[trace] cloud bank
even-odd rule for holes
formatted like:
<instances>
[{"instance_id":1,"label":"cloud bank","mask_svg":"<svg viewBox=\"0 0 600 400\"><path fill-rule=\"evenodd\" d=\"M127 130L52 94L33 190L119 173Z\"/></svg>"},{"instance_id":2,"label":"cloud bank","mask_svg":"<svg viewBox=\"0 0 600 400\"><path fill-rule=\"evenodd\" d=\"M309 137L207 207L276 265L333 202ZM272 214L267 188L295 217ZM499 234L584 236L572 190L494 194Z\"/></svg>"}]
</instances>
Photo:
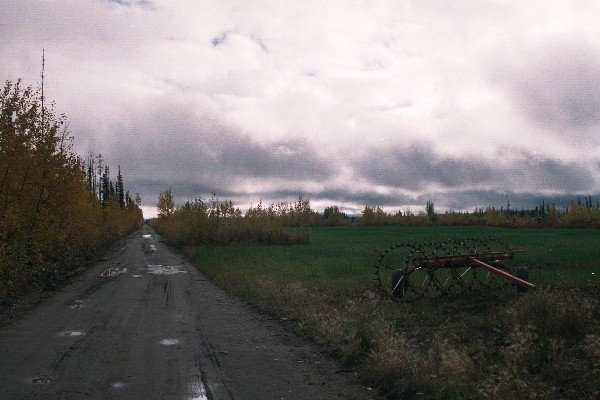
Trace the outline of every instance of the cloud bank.
<instances>
[{"instance_id":1,"label":"cloud bank","mask_svg":"<svg viewBox=\"0 0 600 400\"><path fill-rule=\"evenodd\" d=\"M0 78L39 84L41 50L46 49L46 93L69 118L80 154L93 149L124 169L131 190L142 192L145 206L151 207L159 191L171 185L180 200L215 193L247 203L261 199L280 201L304 195L321 207L332 202L352 211L371 203L394 208L421 207L430 196L440 208L467 209L480 206L504 204L507 195L525 207L543 198L564 203L578 195L600 193L598 131L600 124L600 6L595 2L554 2L406 1L255 2L171 0L81 0L69 2L30 1L5 3L0 28Z\"/></svg>"}]
</instances>

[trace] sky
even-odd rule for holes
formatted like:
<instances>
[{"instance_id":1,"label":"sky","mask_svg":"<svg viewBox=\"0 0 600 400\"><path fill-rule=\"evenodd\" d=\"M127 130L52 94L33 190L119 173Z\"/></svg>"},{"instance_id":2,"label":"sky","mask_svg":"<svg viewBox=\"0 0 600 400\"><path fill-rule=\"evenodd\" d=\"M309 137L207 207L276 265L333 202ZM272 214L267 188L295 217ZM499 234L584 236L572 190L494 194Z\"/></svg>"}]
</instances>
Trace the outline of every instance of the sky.
<instances>
[{"instance_id":1,"label":"sky","mask_svg":"<svg viewBox=\"0 0 600 400\"><path fill-rule=\"evenodd\" d=\"M0 80L23 79L25 84L39 85L42 49L46 52L45 92L57 111L67 114L77 153L99 152L110 165L121 165L128 190L141 193L146 217L153 214L158 193L171 186L178 204L195 197L208 198L214 193L242 207L259 202L292 201L300 195L310 199L314 210L334 205L355 214L367 205L378 205L389 211L423 209L430 198L439 210L466 210L490 206L533 207L542 200L564 206L579 195L600 196L600 1L462 1L428 0L406 1L306 1L146 0L14 1L0 0Z\"/></svg>"}]
</instances>

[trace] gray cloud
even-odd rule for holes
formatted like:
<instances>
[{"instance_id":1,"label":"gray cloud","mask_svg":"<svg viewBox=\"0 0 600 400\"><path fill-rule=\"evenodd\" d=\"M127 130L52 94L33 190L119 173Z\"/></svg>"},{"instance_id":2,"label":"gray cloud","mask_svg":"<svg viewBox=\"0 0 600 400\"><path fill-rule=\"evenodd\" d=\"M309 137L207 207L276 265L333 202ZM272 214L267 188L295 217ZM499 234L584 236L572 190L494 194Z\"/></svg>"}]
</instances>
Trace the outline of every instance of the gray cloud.
<instances>
[{"instance_id":1,"label":"gray cloud","mask_svg":"<svg viewBox=\"0 0 600 400\"><path fill-rule=\"evenodd\" d=\"M142 6L146 6L150 5L150 0L106 0L109 2L115 3L120 5L130 7L128 6L133 6L137 5Z\"/></svg>"},{"instance_id":2,"label":"gray cloud","mask_svg":"<svg viewBox=\"0 0 600 400\"><path fill-rule=\"evenodd\" d=\"M0 26L1 80L22 78L29 84L39 83L42 47L46 55L45 92L69 118L80 154L92 149L102 152L110 165L121 164L132 191L142 191L148 207L155 195L169 185L186 197L216 193L249 201L291 199L301 193L315 200L344 204L378 204L391 207L424 203L428 194L460 209L474 202L503 204L503 193L582 193L599 190L597 130L600 124L600 47L592 40L600 34L598 3L561 0L554 7L541 0L515 4L474 1L448 2L413 2L409 8L399 2L348 2L342 9L334 2L270 2L258 8L253 2L160 0L98 0L78 2L29 1L4 2ZM404 146L420 140L436 146ZM390 143L390 150L375 150L381 143ZM430 150L444 148L444 156Z\"/></svg>"},{"instance_id":3,"label":"gray cloud","mask_svg":"<svg viewBox=\"0 0 600 400\"><path fill-rule=\"evenodd\" d=\"M261 38L255 35L251 34L242 34L235 30L228 30L223 32L219 35L213 38L211 42L214 47L226 44L229 40L232 35L236 35L247 38L255 42L263 50L267 52L268 50L267 46Z\"/></svg>"},{"instance_id":4,"label":"gray cloud","mask_svg":"<svg viewBox=\"0 0 600 400\"><path fill-rule=\"evenodd\" d=\"M118 163L125 169L131 191L143 193L146 204L153 204L158 192L172 185L179 202L198 196L208 198L212 193L245 204L262 199L266 202L288 201L302 195L320 203L366 205L377 205L400 208L422 204L431 196L442 209L470 209L474 207L501 206L505 204L507 194L514 208L533 207L543 200L565 206L578 194L592 193L597 189L596 176L600 166L569 163L519 150L507 151L513 159L512 163L502 164L476 157L468 158L440 156L429 143L367 151L341 165L334 165L317 152L309 142L298 140L258 142L234 129L206 116L199 119L190 113L163 109L149 112L150 117L119 127L120 136L111 141L119 146L111 151L113 164ZM368 187L354 188L353 178L389 188L382 193ZM354 171L356 177L338 181L345 164ZM285 188L280 185L261 187L260 182L271 183L275 180L288 183ZM249 187L244 185L249 179L260 184ZM315 188L314 183L327 182Z\"/></svg>"},{"instance_id":5,"label":"gray cloud","mask_svg":"<svg viewBox=\"0 0 600 400\"><path fill-rule=\"evenodd\" d=\"M582 39L576 38L564 38L547 43L538 44L532 49L524 49L518 60L511 60L507 62L510 66L502 69L498 76L514 95L513 99L521 106L526 117L540 125L563 134L565 129L583 129L600 125L600 48Z\"/></svg>"},{"instance_id":6,"label":"gray cloud","mask_svg":"<svg viewBox=\"0 0 600 400\"><path fill-rule=\"evenodd\" d=\"M532 209L542 203L554 205L560 209L570 206L571 202L586 195L585 193L579 194L553 194L543 195L538 192L502 192L494 190L468 190L467 191L440 193L433 197L434 203L443 205L445 209L456 210L462 210L466 209L471 210L475 207L484 208L489 206L498 208L506 206L508 200L511 209L519 210L522 209ZM600 193L590 193L593 203L600 201ZM427 198L419 197L420 203L425 204Z\"/></svg>"},{"instance_id":7,"label":"gray cloud","mask_svg":"<svg viewBox=\"0 0 600 400\"><path fill-rule=\"evenodd\" d=\"M214 193L227 198L240 195L238 193L218 186L214 186L197 182L187 181L189 182L176 182L174 186L175 195L176 195L180 198L188 199L198 197L207 197ZM157 194L166 189L170 186L173 187L173 182L167 181L163 179L153 179L139 178L139 177L128 181L127 184L136 190L134 191L146 194L152 198L156 198Z\"/></svg>"},{"instance_id":8,"label":"gray cloud","mask_svg":"<svg viewBox=\"0 0 600 400\"><path fill-rule=\"evenodd\" d=\"M464 159L439 157L433 150L433 146L419 145L413 145L406 148L396 147L388 149L381 149L373 150L366 154L362 155L355 165L356 173L378 184L412 190L424 189L429 184L433 183L449 187L457 187L469 182L473 184L479 184L489 181L493 175L493 171L490 167L481 165L476 162Z\"/></svg>"},{"instance_id":9,"label":"gray cloud","mask_svg":"<svg viewBox=\"0 0 600 400\"><path fill-rule=\"evenodd\" d=\"M397 206L405 204L414 204L418 197L394 194L382 194L364 190L358 191L351 188L327 188L322 190L305 190L301 191L287 190L278 190L262 193L258 193L258 198L275 202L280 199L293 200L300 196L324 203L328 203L340 205L347 204L390 206ZM236 195L234 192L230 195Z\"/></svg>"},{"instance_id":10,"label":"gray cloud","mask_svg":"<svg viewBox=\"0 0 600 400\"><path fill-rule=\"evenodd\" d=\"M232 32L230 31L225 31L218 36L214 38L213 37L212 44L214 47L218 46L226 42L229 34Z\"/></svg>"},{"instance_id":11,"label":"gray cloud","mask_svg":"<svg viewBox=\"0 0 600 400\"><path fill-rule=\"evenodd\" d=\"M433 144L415 144L406 148L400 147L373 150L366 154L362 154L354 165L356 174L378 184L413 191L424 190L433 187L452 189L488 188L501 187L507 190L530 190L549 191L584 192L593 189L597 184L596 178L598 170L583 164L569 163L543 156L539 156L520 150L505 151L514 161L507 165L497 162L485 160L477 156L442 156L433 151Z\"/></svg>"},{"instance_id":12,"label":"gray cloud","mask_svg":"<svg viewBox=\"0 0 600 400\"><path fill-rule=\"evenodd\" d=\"M111 155L111 163L118 164L127 169L130 180L155 193L169 185L178 186L186 194L216 192L228 194L233 185L239 186L249 179L266 181L276 179L298 182L306 180L325 180L335 175L335 169L316 150L309 142L298 139L267 141L259 142L231 127L223 124L213 117L205 116L199 118L191 113L174 107L174 109L165 108L138 114L149 117L139 117L126 124L122 123L109 129L119 133L110 140L111 147L106 149Z\"/></svg>"}]
</instances>

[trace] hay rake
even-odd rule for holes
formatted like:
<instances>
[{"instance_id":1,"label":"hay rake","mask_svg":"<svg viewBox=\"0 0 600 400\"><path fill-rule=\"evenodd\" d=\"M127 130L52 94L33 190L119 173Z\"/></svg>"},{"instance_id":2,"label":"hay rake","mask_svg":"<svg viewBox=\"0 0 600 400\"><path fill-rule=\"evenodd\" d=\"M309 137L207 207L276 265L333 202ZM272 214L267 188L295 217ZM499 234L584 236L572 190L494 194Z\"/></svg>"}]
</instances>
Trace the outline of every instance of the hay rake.
<instances>
[{"instance_id":1,"label":"hay rake","mask_svg":"<svg viewBox=\"0 0 600 400\"><path fill-rule=\"evenodd\" d=\"M525 290L535 287L528 280L528 267L514 267L511 263L516 253L521 252L494 238L454 238L439 242L417 243L397 243L379 253L375 267L375 273L379 288L393 297L405 299L427 297L436 297L469 290L474 290L507 282L515 284L518 290Z\"/></svg>"}]
</instances>

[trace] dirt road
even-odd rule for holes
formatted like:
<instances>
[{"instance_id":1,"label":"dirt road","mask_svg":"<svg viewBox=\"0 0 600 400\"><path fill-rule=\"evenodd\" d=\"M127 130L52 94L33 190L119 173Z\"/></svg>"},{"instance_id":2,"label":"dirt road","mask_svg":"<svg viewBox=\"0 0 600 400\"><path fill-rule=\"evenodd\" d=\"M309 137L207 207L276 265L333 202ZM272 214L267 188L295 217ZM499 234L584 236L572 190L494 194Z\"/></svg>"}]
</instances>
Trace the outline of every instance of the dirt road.
<instances>
[{"instance_id":1,"label":"dirt road","mask_svg":"<svg viewBox=\"0 0 600 400\"><path fill-rule=\"evenodd\" d=\"M0 329L0 399L217 399L368 399L372 393L312 346L285 331L279 322L259 313L211 284L183 258L166 247L149 227L145 226L113 249L101 263L21 318Z\"/></svg>"}]
</instances>

